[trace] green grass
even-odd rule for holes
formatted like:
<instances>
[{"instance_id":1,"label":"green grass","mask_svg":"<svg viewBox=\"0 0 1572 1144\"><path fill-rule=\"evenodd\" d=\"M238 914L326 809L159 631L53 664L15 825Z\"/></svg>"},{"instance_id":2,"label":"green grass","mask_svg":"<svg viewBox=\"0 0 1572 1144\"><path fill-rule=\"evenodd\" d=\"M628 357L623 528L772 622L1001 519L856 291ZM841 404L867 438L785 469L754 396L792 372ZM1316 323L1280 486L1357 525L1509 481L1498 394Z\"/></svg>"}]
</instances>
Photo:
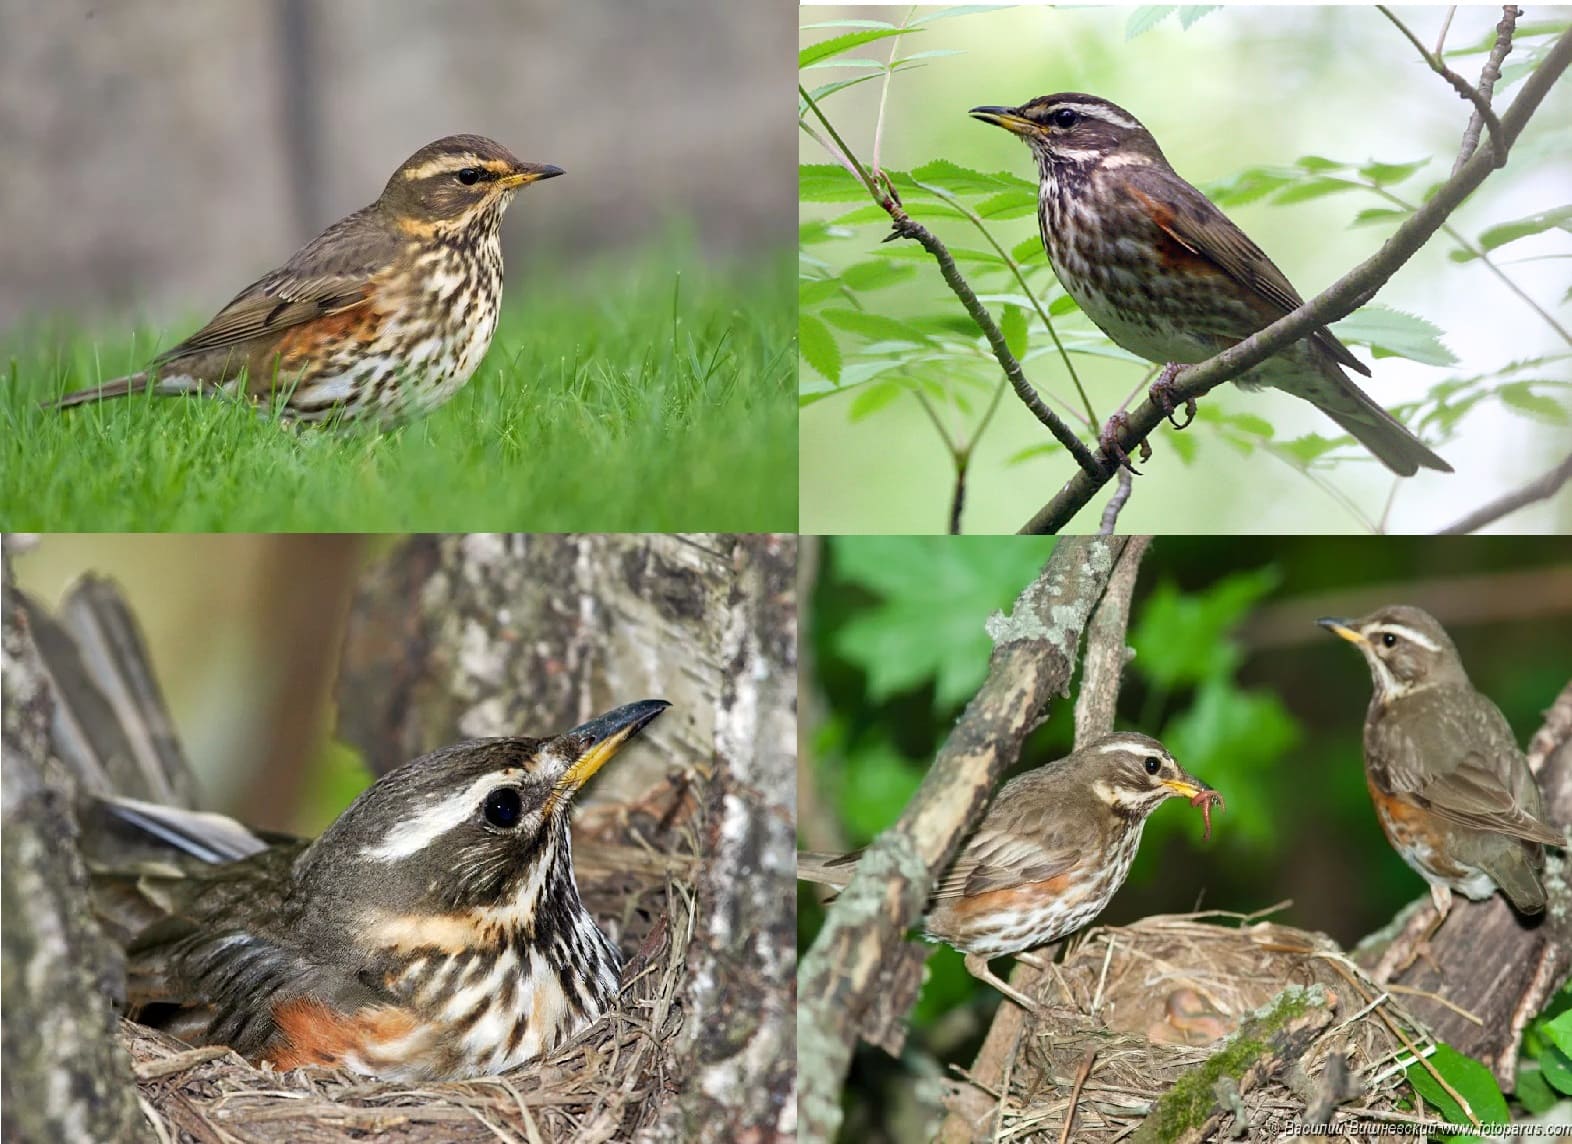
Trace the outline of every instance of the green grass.
<instances>
[{"instance_id":1,"label":"green grass","mask_svg":"<svg viewBox=\"0 0 1572 1144\"><path fill-rule=\"evenodd\" d=\"M40 411L38 400L139 368L156 342L167 347L199 324L204 315L155 337L65 335L37 330L0 339L0 362L8 363L9 383L0 383L0 526L7 531L675 531L795 531L797 521L794 273L788 253L755 258L749 265L708 265L683 244L669 243L573 271L513 273L498 334L481 369L458 396L426 418L387 432L360 426L296 427L235 401L137 396L58 413Z\"/></svg>"}]
</instances>

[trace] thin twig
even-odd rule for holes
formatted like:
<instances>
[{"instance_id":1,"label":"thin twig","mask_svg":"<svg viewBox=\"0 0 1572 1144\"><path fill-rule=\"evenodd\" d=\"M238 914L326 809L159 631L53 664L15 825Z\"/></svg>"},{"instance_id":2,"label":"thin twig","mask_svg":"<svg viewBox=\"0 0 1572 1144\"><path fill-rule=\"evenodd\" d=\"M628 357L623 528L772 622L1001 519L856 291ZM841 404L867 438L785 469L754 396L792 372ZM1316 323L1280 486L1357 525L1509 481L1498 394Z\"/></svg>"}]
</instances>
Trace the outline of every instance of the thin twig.
<instances>
[{"instance_id":1,"label":"thin twig","mask_svg":"<svg viewBox=\"0 0 1572 1144\"><path fill-rule=\"evenodd\" d=\"M1385 5L1377 5L1378 9L1396 26L1413 45L1430 68L1449 83L1458 94L1473 104L1475 111L1489 130L1491 145L1497 168L1506 164L1507 145L1501 136L1501 126L1487 99L1465 79L1448 67L1440 56L1431 53L1412 31Z\"/></svg>"},{"instance_id":2,"label":"thin twig","mask_svg":"<svg viewBox=\"0 0 1572 1144\"><path fill-rule=\"evenodd\" d=\"M1429 239L1449 216L1496 168L1493 155L1477 154L1396 230L1377 252L1316 297L1270 325L1210 359L1181 373L1173 391L1178 404L1200 397L1264 361L1317 328L1339 320L1370 299ZM1524 82L1516 98L1500 119L1503 141L1510 147L1572 60L1572 31L1567 31L1548 49L1541 64ZM1115 474L1107 470L1094 475L1083 467L1021 530L1034 533L1057 532L1065 526ZM1168 416L1156 402L1148 399L1134 410L1117 433L1117 443L1127 454L1136 449Z\"/></svg>"},{"instance_id":3,"label":"thin twig","mask_svg":"<svg viewBox=\"0 0 1572 1144\"><path fill-rule=\"evenodd\" d=\"M1470 533L1523 507L1553 497L1572 477L1572 454L1551 470L1528 484L1501 497L1472 512L1453 524L1439 530L1437 535L1457 535Z\"/></svg>"},{"instance_id":4,"label":"thin twig","mask_svg":"<svg viewBox=\"0 0 1572 1144\"><path fill-rule=\"evenodd\" d=\"M966 484L969 461L969 453L957 453L955 457L955 475L949 519L949 534L960 535L966 495Z\"/></svg>"},{"instance_id":5,"label":"thin twig","mask_svg":"<svg viewBox=\"0 0 1572 1144\"><path fill-rule=\"evenodd\" d=\"M962 201L941 187L918 182L917 186L945 202L971 221L1008 267L1043 323L1086 410L1086 425L1094 430L1101 424L1067 350L1060 339L1052 321L1037 295L1026 280L1018 262L1000 244L979 215Z\"/></svg>"},{"instance_id":6,"label":"thin twig","mask_svg":"<svg viewBox=\"0 0 1572 1144\"><path fill-rule=\"evenodd\" d=\"M866 171L803 85L799 83L800 97L844 155L856 175L877 204L891 216L893 224L892 237L909 238L919 242L938 262L942 276L982 331L1016 393L1031 412L1071 454L1084 472L1102 474L1103 466L1060 418L1046 406L1023 372L997 325L966 282L944 244L925 227L911 219L899 202Z\"/></svg>"},{"instance_id":7,"label":"thin twig","mask_svg":"<svg viewBox=\"0 0 1572 1144\"><path fill-rule=\"evenodd\" d=\"M1071 1137L1077 1107L1082 1090L1091 1072L1098 1050L1094 1047L1088 1051L1077 1073L1071 1091L1060 1138L1059 1144L1067 1144Z\"/></svg>"},{"instance_id":8,"label":"thin twig","mask_svg":"<svg viewBox=\"0 0 1572 1144\"><path fill-rule=\"evenodd\" d=\"M1099 532L1103 535L1113 535L1117 525L1118 517L1133 492L1133 478L1128 469L1121 467L1117 477L1118 487L1107 503L1102 514Z\"/></svg>"},{"instance_id":9,"label":"thin twig","mask_svg":"<svg viewBox=\"0 0 1572 1144\"><path fill-rule=\"evenodd\" d=\"M1482 71L1477 87L1480 94L1487 103L1491 100L1494 86L1499 78L1502 64L1511 49L1516 20L1522 13L1515 5L1506 5L1503 9L1503 17L1496 27L1497 36ZM1483 117L1476 112L1471 117L1464 134L1462 146L1452 172L1455 175L1476 150L1484 122ZM1441 54L1438 44L1437 57Z\"/></svg>"},{"instance_id":10,"label":"thin twig","mask_svg":"<svg viewBox=\"0 0 1572 1144\"><path fill-rule=\"evenodd\" d=\"M1069 428L1045 403L1025 375L999 328L962 275L947 248L931 231L911 218L900 205L887 198L881 203L894 221L892 236L911 239L923 246L938 262L941 274L986 337L996 357L1020 400L1074 458L1084 475L1098 474L1099 480L1107 480L1117 466L1109 464L1108 471Z\"/></svg>"}]
</instances>

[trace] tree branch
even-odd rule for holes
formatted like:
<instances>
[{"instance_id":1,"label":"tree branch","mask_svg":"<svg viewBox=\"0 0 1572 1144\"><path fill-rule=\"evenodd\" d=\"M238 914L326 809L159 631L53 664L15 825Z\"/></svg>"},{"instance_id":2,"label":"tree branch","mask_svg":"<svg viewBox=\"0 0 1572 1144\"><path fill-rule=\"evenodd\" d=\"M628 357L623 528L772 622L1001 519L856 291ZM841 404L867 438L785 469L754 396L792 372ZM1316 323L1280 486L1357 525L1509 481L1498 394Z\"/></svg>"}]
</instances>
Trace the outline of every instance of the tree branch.
<instances>
[{"instance_id":1,"label":"tree branch","mask_svg":"<svg viewBox=\"0 0 1572 1144\"><path fill-rule=\"evenodd\" d=\"M1126 643L1131 601L1140 566L1152 539L1148 536L1129 537L1087 628L1080 683L1075 704L1075 744L1078 748L1113 729L1123 669L1131 655ZM1025 1015L1015 1004L1000 1004L984 1043L970 1071L973 1083L986 1090L1004 1089L1007 1068L1024 1027ZM976 1135L971 1121L953 1108L937 1138L947 1142L969 1141ZM1017 963L1011 976L1011 986L1030 996L1041 972L1026 963Z\"/></svg>"},{"instance_id":2,"label":"tree branch","mask_svg":"<svg viewBox=\"0 0 1572 1144\"><path fill-rule=\"evenodd\" d=\"M1375 295L1398 270L1420 250L1449 216L1498 166L1494 151L1479 151L1439 188L1430 200L1397 229L1380 250L1318 296L1262 330L1204 362L1182 371L1173 392L1178 405L1203 396L1224 382L1233 379L1315 330L1343 318ZM1509 149L1572 59L1572 33L1565 32L1548 51L1540 67L1526 79L1519 94L1500 120L1502 146ZM1020 531L1030 533L1049 533L1061 530L1113 475L1112 470L1100 470L1095 477L1084 466ZM1166 418L1164 410L1149 398L1128 415L1128 423L1119 429L1116 442L1127 453L1133 453Z\"/></svg>"},{"instance_id":3,"label":"tree branch","mask_svg":"<svg viewBox=\"0 0 1572 1144\"><path fill-rule=\"evenodd\" d=\"M1459 535L1473 532L1527 505L1549 499L1572 478L1572 453L1567 458L1551 470L1527 484L1502 496L1473 511L1453 524L1439 530L1437 535Z\"/></svg>"},{"instance_id":4,"label":"tree branch","mask_svg":"<svg viewBox=\"0 0 1572 1144\"><path fill-rule=\"evenodd\" d=\"M1481 73L1477 88L1479 93L1487 103L1491 100L1494 86L1499 78L1503 62L1510 51L1517 18L1521 15L1521 10L1514 5L1506 5L1503 9L1503 17L1497 26L1497 37ZM1462 146L1451 173L1456 175L1476 151L1480 134L1484 124L1484 118L1476 109L1465 130ZM1440 56L1439 44L1435 55Z\"/></svg>"},{"instance_id":5,"label":"tree branch","mask_svg":"<svg viewBox=\"0 0 1572 1144\"><path fill-rule=\"evenodd\" d=\"M1081 635L1127 544L1124 538L1070 538L1060 542L1042 573L1020 594L1009 617L996 613L987 624L995 645L987 677L940 750L923 783L896 823L869 847L847 887L829 908L823 928L801 961L798 976L798 1049L801 1135L804 1139L833 1140L842 1122L841 1093L862 1014L875 1003L883 965L896 956L908 929L920 916L934 880L979 818L1001 774L1018 756L1022 741L1070 680Z\"/></svg>"}]
</instances>

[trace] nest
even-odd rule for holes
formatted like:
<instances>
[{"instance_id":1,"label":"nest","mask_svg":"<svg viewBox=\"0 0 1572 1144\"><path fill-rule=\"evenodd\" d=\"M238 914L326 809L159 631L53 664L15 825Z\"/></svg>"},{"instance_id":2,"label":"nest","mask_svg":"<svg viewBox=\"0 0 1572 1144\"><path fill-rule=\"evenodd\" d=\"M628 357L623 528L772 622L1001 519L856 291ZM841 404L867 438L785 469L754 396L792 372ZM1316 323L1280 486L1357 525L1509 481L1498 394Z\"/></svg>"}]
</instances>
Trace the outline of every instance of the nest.
<instances>
[{"instance_id":1,"label":"nest","mask_svg":"<svg viewBox=\"0 0 1572 1144\"><path fill-rule=\"evenodd\" d=\"M1420 1123L1398 1104L1407 1095L1406 1067L1434 1045L1426 1033L1325 936L1236 915L1211 913L1147 918L1128 927L1093 929L1064 959L1041 974L1032 988L1044 1009L1024 1020L997 1085L973 1076L951 1085L944 1102L989 1139L1097 1142L1296 1137L1295 1125L1351 1119Z\"/></svg>"},{"instance_id":2,"label":"nest","mask_svg":"<svg viewBox=\"0 0 1572 1144\"><path fill-rule=\"evenodd\" d=\"M576 876L585 904L625 956L619 1003L601 1020L555 1052L508 1074L465 1081L421 1084L377 1082L339 1070L304 1069L284 1073L252 1066L224 1046L193 1048L165 1034L122 1020L122 1039L131 1054L143 1108L161 1141L320 1143L375 1139L396 1142L534 1142L557 1139L592 1141L624 1139L653 1123L673 1087L669 1070L682 1021L681 1000L687 953L694 929L697 859L696 802L683 786L663 786L637 804L600 806L584 809L574 827Z\"/></svg>"}]
</instances>

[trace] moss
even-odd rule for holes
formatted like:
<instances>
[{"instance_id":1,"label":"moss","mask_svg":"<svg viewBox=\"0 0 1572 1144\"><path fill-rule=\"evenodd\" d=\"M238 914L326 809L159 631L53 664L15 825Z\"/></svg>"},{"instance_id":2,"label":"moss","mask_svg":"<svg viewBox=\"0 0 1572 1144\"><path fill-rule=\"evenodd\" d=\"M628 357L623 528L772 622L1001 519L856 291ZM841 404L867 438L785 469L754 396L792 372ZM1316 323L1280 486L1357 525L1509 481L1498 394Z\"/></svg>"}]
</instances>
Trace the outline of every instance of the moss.
<instances>
[{"instance_id":1,"label":"moss","mask_svg":"<svg viewBox=\"0 0 1572 1144\"><path fill-rule=\"evenodd\" d=\"M1132 1138L1132 1144L1174 1141L1200 1129L1217 1108L1215 1084L1223 1076L1239 1082L1256 1062L1273 1053L1277 1037L1290 1023L1313 1009L1325 1008L1330 1002L1321 986L1293 987L1283 990L1266 1005L1252 1013L1215 1054L1180 1078L1156 1105Z\"/></svg>"}]
</instances>

